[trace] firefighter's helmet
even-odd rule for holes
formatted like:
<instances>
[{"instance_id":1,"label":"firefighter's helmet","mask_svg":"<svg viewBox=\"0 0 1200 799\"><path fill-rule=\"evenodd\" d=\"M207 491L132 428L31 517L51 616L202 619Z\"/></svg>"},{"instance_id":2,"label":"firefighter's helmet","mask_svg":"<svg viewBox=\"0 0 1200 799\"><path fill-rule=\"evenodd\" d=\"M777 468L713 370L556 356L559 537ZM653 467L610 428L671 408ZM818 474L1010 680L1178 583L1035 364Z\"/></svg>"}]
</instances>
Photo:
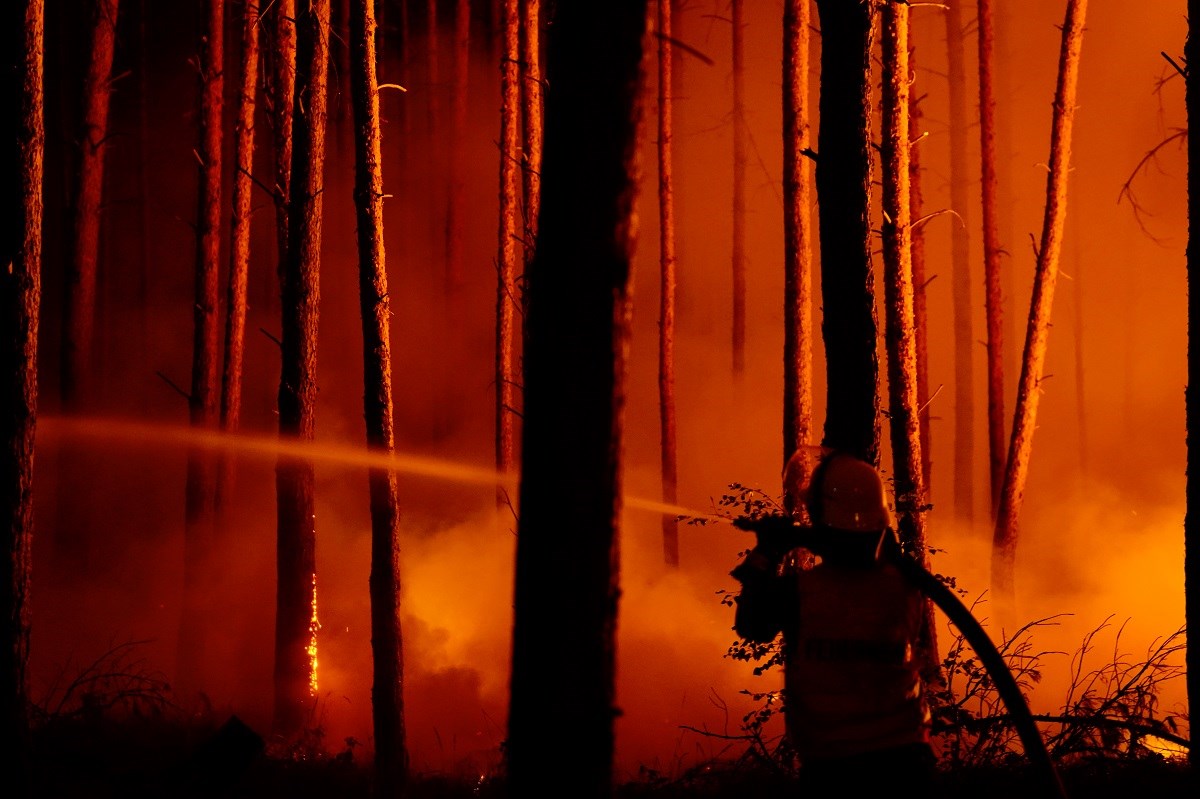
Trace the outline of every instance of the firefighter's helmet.
<instances>
[{"instance_id":1,"label":"firefighter's helmet","mask_svg":"<svg viewBox=\"0 0 1200 799\"><path fill-rule=\"evenodd\" d=\"M789 474L785 473L785 483L789 478L803 485L790 486L802 501L812 523L846 531L875 532L893 528L894 520L880 473L872 465L849 454L824 450L814 464L810 458L810 468L803 468L799 464L789 463Z\"/></svg>"}]
</instances>

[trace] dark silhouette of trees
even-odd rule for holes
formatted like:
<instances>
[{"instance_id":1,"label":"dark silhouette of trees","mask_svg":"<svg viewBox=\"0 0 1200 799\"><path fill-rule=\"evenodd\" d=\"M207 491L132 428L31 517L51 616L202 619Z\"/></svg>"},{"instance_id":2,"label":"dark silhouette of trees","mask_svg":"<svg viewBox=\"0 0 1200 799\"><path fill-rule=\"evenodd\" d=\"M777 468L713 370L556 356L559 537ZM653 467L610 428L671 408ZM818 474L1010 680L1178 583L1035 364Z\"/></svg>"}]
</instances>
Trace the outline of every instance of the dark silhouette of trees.
<instances>
[{"instance_id":1,"label":"dark silhouette of trees","mask_svg":"<svg viewBox=\"0 0 1200 799\"><path fill-rule=\"evenodd\" d=\"M823 308L822 329L827 363L827 397L823 445L851 453L870 463L878 463L880 440L876 308L871 256L871 45L874 33L874 10L870 3L817 0L822 42L816 181L818 200Z\"/></svg>"},{"instance_id":2,"label":"dark silhouette of trees","mask_svg":"<svg viewBox=\"0 0 1200 799\"><path fill-rule=\"evenodd\" d=\"M2 28L4 45L3 102L7 112L2 123L5 152L0 169L9 204L0 233L4 270L0 270L0 531L4 534L0 559L0 623L3 637L0 655L0 716L4 745L0 763L11 796L24 797L30 794L29 687L27 671L30 634L31 555L34 530L33 477L38 399L37 366L41 292L42 186L45 136L43 83L44 9L42 0L24 0L6 5Z\"/></svg>"},{"instance_id":3,"label":"dark silhouette of trees","mask_svg":"<svg viewBox=\"0 0 1200 799\"><path fill-rule=\"evenodd\" d=\"M394 436L390 336L390 311L383 232L383 187L378 86L376 68L374 0L353 0L350 11L350 82L355 125L355 201L358 237L360 304L362 321L364 370L364 409L368 446L372 451L390 454L394 451ZM399 532L400 513L396 474L391 469L375 467L369 473L371 528L371 572L369 580L373 663L372 711L375 746L375 793L382 798L399 796L408 776L404 701L403 641L400 616L401 577Z\"/></svg>"},{"instance_id":4,"label":"dark silhouette of trees","mask_svg":"<svg viewBox=\"0 0 1200 799\"><path fill-rule=\"evenodd\" d=\"M631 316L630 291L635 229L632 220L639 180L637 152L643 94L643 42L647 9L645 1L600 5L580 3L558 4L548 43L544 165L538 247L529 273L520 508L517 537L510 708L506 749L509 789L514 797L560 792L565 784L579 797L610 797L613 788L615 639L619 591L619 545L626 361ZM571 735L546 735L547 718Z\"/></svg>"},{"instance_id":5,"label":"dark silhouette of trees","mask_svg":"<svg viewBox=\"0 0 1200 799\"><path fill-rule=\"evenodd\" d=\"M317 341L320 252L322 225L330 15L329 0L301 0L296 15L297 45L288 244L282 287L282 366L278 398L280 438L311 442L315 426ZM281 455L277 463L277 588L275 654L275 732L286 736L299 731L313 702L316 652L316 542L313 462L301 457Z\"/></svg>"}]
</instances>

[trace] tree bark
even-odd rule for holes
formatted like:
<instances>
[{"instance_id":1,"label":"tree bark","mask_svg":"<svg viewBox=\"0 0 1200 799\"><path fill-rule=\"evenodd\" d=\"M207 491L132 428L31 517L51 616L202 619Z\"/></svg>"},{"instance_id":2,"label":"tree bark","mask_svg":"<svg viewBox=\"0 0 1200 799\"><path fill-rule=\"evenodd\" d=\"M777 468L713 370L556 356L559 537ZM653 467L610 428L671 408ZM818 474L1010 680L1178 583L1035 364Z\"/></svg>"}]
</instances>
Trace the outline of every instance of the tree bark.
<instances>
[{"instance_id":1,"label":"tree bark","mask_svg":"<svg viewBox=\"0 0 1200 799\"><path fill-rule=\"evenodd\" d=\"M676 272L675 223L672 175L672 89L671 0L657 0L657 35L658 76L657 89L658 119L658 140L657 144L660 253L659 371L658 378L660 422L660 455L662 496L664 504L673 505L677 502L677 451L674 348L676 305ZM679 547L678 522L673 514L663 514L662 521L664 561L670 566L679 566Z\"/></svg>"},{"instance_id":2,"label":"tree bark","mask_svg":"<svg viewBox=\"0 0 1200 799\"><path fill-rule=\"evenodd\" d=\"M221 403L221 428L227 432L237 432L240 421L245 325L247 309L247 288L249 268L253 182L252 177L255 136L254 126L259 56L258 30L261 23L258 0L246 0L243 14L241 63L239 72L240 84L236 128L236 147L232 218ZM222 457L219 466L218 494L216 504L219 512L232 495L234 468L231 458Z\"/></svg>"},{"instance_id":3,"label":"tree bark","mask_svg":"<svg viewBox=\"0 0 1200 799\"><path fill-rule=\"evenodd\" d=\"M1194 289L1194 278L1200 271L1200 136L1188 136L1187 148L1188 238L1186 252L1188 295L1187 313L1188 317L1187 385L1185 390L1186 418L1186 507L1184 525L1185 626L1190 630L1200 629L1200 438L1200 399L1195 392L1200 391L1200 345L1193 345L1193 336L1200 332L1200 299ZM1187 646L1185 657L1187 706L1193 708L1200 702L1200 646ZM1185 74L1185 97L1188 127L1200 127L1200 70L1190 69ZM1200 64L1200 36L1194 35L1190 20L1200 20L1200 0L1187 0L1188 30L1184 54L1186 64ZM1193 745L1188 752L1189 767L1194 771L1200 768L1200 751Z\"/></svg>"},{"instance_id":4,"label":"tree bark","mask_svg":"<svg viewBox=\"0 0 1200 799\"><path fill-rule=\"evenodd\" d=\"M0 762L11 794L20 798L31 794L28 663L31 615L30 596L34 526L33 479L38 394L37 365L41 293L41 247L43 214L44 94L44 9L42 0L26 0L5 5L3 92L4 107L10 110L2 124L7 148L1 169L10 204L0 233L6 270L0 270L0 527L3 531L3 548L0 560L0 622L3 626L3 652L0 656L0 719L6 744Z\"/></svg>"},{"instance_id":5,"label":"tree bark","mask_svg":"<svg viewBox=\"0 0 1200 799\"><path fill-rule=\"evenodd\" d=\"M496 390L496 468L502 476L513 471L515 464L515 388L517 381L514 334L516 302L517 248L519 231L517 218L520 193L518 169L519 161L520 87L518 70L519 56L519 23L518 0L504 0L502 11L503 46L501 60L501 112L499 193L500 211L499 223L495 374ZM501 488L498 493L498 504L503 505L509 502L506 490Z\"/></svg>"},{"instance_id":6,"label":"tree bark","mask_svg":"<svg viewBox=\"0 0 1200 799\"><path fill-rule=\"evenodd\" d=\"M744 59L744 39L743 0L731 0L732 30L732 76L733 80L732 101L733 150L732 229L732 367L735 377L740 377L745 367L746 293L745 221L746 211L745 186L746 175Z\"/></svg>"},{"instance_id":7,"label":"tree bark","mask_svg":"<svg viewBox=\"0 0 1200 799\"><path fill-rule=\"evenodd\" d=\"M541 27L540 14L541 0L523 0L520 5L521 25L521 86L523 142L522 165L524 207L524 267L527 271L532 260L537 236L537 219L539 211L543 128L543 80L541 72Z\"/></svg>"},{"instance_id":8,"label":"tree bark","mask_svg":"<svg viewBox=\"0 0 1200 799\"><path fill-rule=\"evenodd\" d=\"M222 154L224 1L208 0L204 4L204 29L199 48L200 111L197 152L199 167L195 273L193 313L194 325L191 383L189 398L190 423L197 431L216 428L219 418L219 383L218 272L219 268ZM212 623L215 519L217 480L216 460L212 452L195 446L189 450L186 475L183 593L176 676L184 694L199 690L207 673L207 632Z\"/></svg>"},{"instance_id":9,"label":"tree bark","mask_svg":"<svg viewBox=\"0 0 1200 799\"><path fill-rule=\"evenodd\" d=\"M98 253L113 59L119 0L96 0L92 5L92 24L89 59L83 90L84 105L77 172L77 186L74 200L70 258L66 266L60 387L64 409L76 410L85 394L94 336Z\"/></svg>"},{"instance_id":10,"label":"tree bark","mask_svg":"<svg viewBox=\"0 0 1200 799\"><path fill-rule=\"evenodd\" d=\"M882 5L882 143L883 245L886 322L885 344L887 353L890 419L890 436L899 535L905 550L915 555L923 567L927 567L926 542L927 503L920 436L917 373L917 349L911 252L912 232L910 169L910 122L909 5L891 1ZM926 675L936 675L940 664L931 602L926 601L921 645Z\"/></svg>"},{"instance_id":11,"label":"tree bark","mask_svg":"<svg viewBox=\"0 0 1200 799\"><path fill-rule=\"evenodd\" d=\"M913 221L911 228L911 253L914 300L914 322L916 333L916 347L917 391L923 479L927 498L932 496L932 470L931 397L928 374L928 326L925 255L926 251L924 231L922 181L919 146L912 146L910 150L909 172L910 176L910 217ZM916 145L925 139L925 132L921 130L920 97L910 91L909 98L910 126L910 139ZM916 75L915 52L915 47L910 52L910 73Z\"/></svg>"},{"instance_id":12,"label":"tree bark","mask_svg":"<svg viewBox=\"0 0 1200 799\"><path fill-rule=\"evenodd\" d=\"M289 208L289 238L283 283L282 366L278 400L281 438L312 442L315 426L317 343L320 253L323 203L323 176L327 109L328 44L330 31L329 0L302 0L296 11L297 45L292 174ZM309 459L282 455L277 464L277 595L275 649L275 730L283 736L296 734L305 722L317 689L316 630L317 595L314 466Z\"/></svg>"},{"instance_id":13,"label":"tree bark","mask_svg":"<svg viewBox=\"0 0 1200 799\"><path fill-rule=\"evenodd\" d=\"M951 270L953 310L954 366L954 456L953 462L954 515L964 523L971 524L974 519L974 364L975 339L972 334L969 214L970 196L967 160L967 137L969 126L961 8L966 0L946 0L945 14L949 93L950 184L951 206L957 217L951 225Z\"/></svg>"},{"instance_id":14,"label":"tree bark","mask_svg":"<svg viewBox=\"0 0 1200 799\"><path fill-rule=\"evenodd\" d=\"M281 287L286 264L288 243L288 207L291 179L293 114L296 72L296 47L295 0L277 0L269 11L271 18L272 46L268 53L271 59L267 97L269 104L274 144L274 191L276 208L277 272Z\"/></svg>"},{"instance_id":15,"label":"tree bark","mask_svg":"<svg viewBox=\"0 0 1200 799\"><path fill-rule=\"evenodd\" d=\"M1045 361L1051 311L1058 270L1066 212L1067 183L1079 64L1087 0L1069 0L1063 30L1051 132L1050 162L1045 212L1035 274L1022 364L1000 505L993 537L991 581L1002 611L1013 608L1015 603L1014 568L1018 539L1018 518L1027 476Z\"/></svg>"},{"instance_id":16,"label":"tree bark","mask_svg":"<svg viewBox=\"0 0 1200 799\"><path fill-rule=\"evenodd\" d=\"M987 335L987 372L990 510L993 520L999 503L1005 461L1003 311L1002 282L1001 275L996 160L996 114L993 84L993 70L994 29L991 0L978 0L978 39L981 159L981 180L985 290L985 308Z\"/></svg>"},{"instance_id":17,"label":"tree bark","mask_svg":"<svg viewBox=\"0 0 1200 799\"><path fill-rule=\"evenodd\" d=\"M874 33L871 4L838 0L816 0L822 34L818 145L816 172L823 306L822 332L825 345L827 372L827 398L823 445L850 453L872 464L878 464L880 439L876 308L871 253L871 44Z\"/></svg>"},{"instance_id":18,"label":"tree bark","mask_svg":"<svg viewBox=\"0 0 1200 799\"><path fill-rule=\"evenodd\" d=\"M625 384L631 316L631 273L636 233L634 216L639 180L638 150L643 92L643 43L647 6L643 0L605 5L571 3L558 5L548 52L544 173L538 247L530 273L520 508L517 539L511 695L507 747L509 789L514 797L553 794L569 783L577 796L609 799L613 790L615 649L619 588L619 549ZM573 734L546 736L546 718Z\"/></svg>"},{"instance_id":19,"label":"tree bark","mask_svg":"<svg viewBox=\"0 0 1200 799\"><path fill-rule=\"evenodd\" d=\"M383 187L379 103L375 45L377 30L374 17L375 0L354 0L350 12L351 88L354 113L356 165L355 192L358 237L360 301L363 337L364 379L364 410L368 447L374 452L392 454L394 450L393 404L390 341L390 303L387 280L383 222ZM371 571L369 580L373 663L372 709L375 746L375 791L379 797L399 797L407 779L408 767L403 692L404 680L400 596L401 592L399 499L395 472L385 468L372 468L369 473L371 525Z\"/></svg>"},{"instance_id":20,"label":"tree bark","mask_svg":"<svg viewBox=\"0 0 1200 799\"><path fill-rule=\"evenodd\" d=\"M783 465L787 464L794 453L813 440L812 261L811 189L808 152L812 146L809 118L809 28L811 24L810 0L785 0L783 23L783 182L784 204L784 326ZM784 500L790 511L796 508L798 497L787 495ZM800 478L800 484L807 484L806 474Z\"/></svg>"}]
</instances>

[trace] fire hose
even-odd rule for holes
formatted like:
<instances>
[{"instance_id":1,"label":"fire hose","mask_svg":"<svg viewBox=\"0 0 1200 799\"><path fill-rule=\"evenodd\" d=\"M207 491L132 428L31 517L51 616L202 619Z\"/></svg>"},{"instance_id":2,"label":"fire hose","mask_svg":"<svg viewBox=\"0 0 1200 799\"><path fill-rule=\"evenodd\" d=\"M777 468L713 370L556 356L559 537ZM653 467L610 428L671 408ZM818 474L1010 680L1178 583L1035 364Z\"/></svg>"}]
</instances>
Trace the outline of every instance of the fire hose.
<instances>
[{"instance_id":1,"label":"fire hose","mask_svg":"<svg viewBox=\"0 0 1200 799\"><path fill-rule=\"evenodd\" d=\"M992 679L998 693L1007 708L1032 769L1044 783L1046 796L1067 799L1067 794L1026 701L1008 665L980 623L950 588L913 558L903 553L894 533L885 534L879 557L895 566L903 577L941 609L969 643ZM820 554L822 534L813 528L795 524L790 517L772 515L753 519L742 517L734 520L735 527L755 532L761 539L765 534L786 540L787 549L802 547Z\"/></svg>"}]
</instances>

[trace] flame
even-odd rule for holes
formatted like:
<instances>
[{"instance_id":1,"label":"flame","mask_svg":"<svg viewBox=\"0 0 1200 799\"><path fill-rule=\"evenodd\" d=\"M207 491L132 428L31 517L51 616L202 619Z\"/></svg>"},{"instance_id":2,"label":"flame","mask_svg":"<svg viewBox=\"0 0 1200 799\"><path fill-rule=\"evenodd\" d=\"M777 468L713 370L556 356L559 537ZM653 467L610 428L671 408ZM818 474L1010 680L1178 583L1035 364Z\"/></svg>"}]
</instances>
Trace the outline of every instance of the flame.
<instances>
[{"instance_id":1,"label":"flame","mask_svg":"<svg viewBox=\"0 0 1200 799\"><path fill-rule=\"evenodd\" d=\"M321 626L318 618L317 587L316 576L315 572L312 576L312 591L311 606L312 610L309 627L310 636L306 650L309 660L309 691L311 696L316 696L319 688L318 675L318 656L317 633Z\"/></svg>"}]
</instances>

